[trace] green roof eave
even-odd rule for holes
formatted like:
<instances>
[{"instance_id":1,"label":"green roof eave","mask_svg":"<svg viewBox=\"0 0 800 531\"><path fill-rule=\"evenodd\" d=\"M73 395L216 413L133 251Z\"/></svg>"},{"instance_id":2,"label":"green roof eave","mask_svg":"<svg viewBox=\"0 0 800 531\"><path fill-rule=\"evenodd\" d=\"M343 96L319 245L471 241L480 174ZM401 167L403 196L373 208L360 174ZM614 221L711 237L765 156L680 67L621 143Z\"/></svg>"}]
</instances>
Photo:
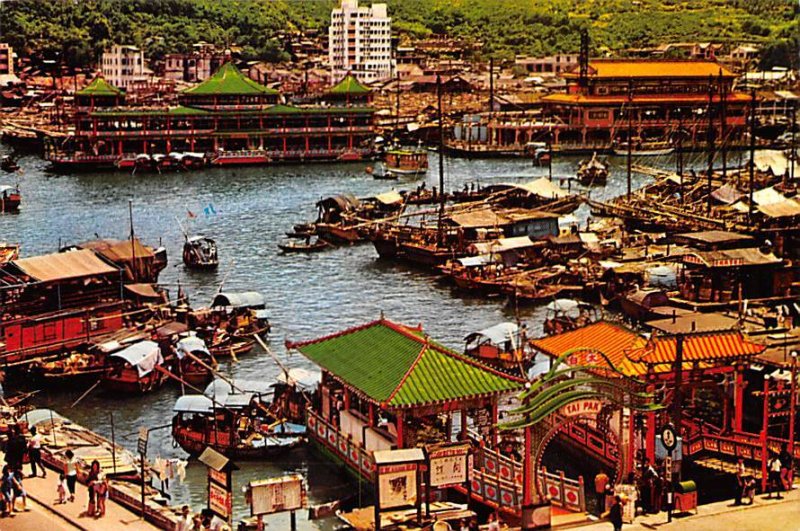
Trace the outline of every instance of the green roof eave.
<instances>
[{"instance_id":1,"label":"green roof eave","mask_svg":"<svg viewBox=\"0 0 800 531\"><path fill-rule=\"evenodd\" d=\"M280 93L276 90L262 85L254 81L246 76L229 61L223 65L210 77L201 83L193 87L184 90L182 94L201 96L226 95L241 95L245 96L262 95L276 95Z\"/></svg>"},{"instance_id":2,"label":"green roof eave","mask_svg":"<svg viewBox=\"0 0 800 531\"><path fill-rule=\"evenodd\" d=\"M232 111L226 110L213 110L196 107L181 106L161 109L134 109L99 111L92 111L90 116L101 117L146 116L215 116L219 117L236 116L281 115L314 114L372 114L376 110L371 107L294 107L280 104L262 108Z\"/></svg>"},{"instance_id":3,"label":"green roof eave","mask_svg":"<svg viewBox=\"0 0 800 531\"><path fill-rule=\"evenodd\" d=\"M371 93L371 89L362 84L352 75L348 73L342 80L329 90L329 94L338 95L366 95Z\"/></svg>"},{"instance_id":4,"label":"green roof eave","mask_svg":"<svg viewBox=\"0 0 800 531\"><path fill-rule=\"evenodd\" d=\"M428 406L440 403L485 397L521 389L522 381L503 374L475 360L432 342L416 331L387 321L378 321L319 340L289 346L295 348L341 382L375 403L389 408L408 408Z\"/></svg>"},{"instance_id":5,"label":"green roof eave","mask_svg":"<svg viewBox=\"0 0 800 531\"><path fill-rule=\"evenodd\" d=\"M76 96L105 96L109 97L120 96L124 94L124 91L112 85L100 76L98 76L93 79L91 83L84 88L76 92Z\"/></svg>"}]
</instances>

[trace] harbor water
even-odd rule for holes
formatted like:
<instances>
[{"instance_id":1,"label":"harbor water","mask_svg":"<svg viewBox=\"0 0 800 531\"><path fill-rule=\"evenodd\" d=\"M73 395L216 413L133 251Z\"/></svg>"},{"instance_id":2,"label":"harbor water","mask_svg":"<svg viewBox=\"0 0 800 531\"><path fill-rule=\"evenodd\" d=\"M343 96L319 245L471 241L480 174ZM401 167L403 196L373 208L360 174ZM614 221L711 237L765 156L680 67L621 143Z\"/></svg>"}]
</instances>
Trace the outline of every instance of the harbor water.
<instances>
[{"instance_id":1,"label":"harbor water","mask_svg":"<svg viewBox=\"0 0 800 531\"><path fill-rule=\"evenodd\" d=\"M61 246L101 237L123 239L129 237L128 204L132 200L135 235L148 245L166 247L170 263L160 277L174 298L180 283L195 307L207 305L218 290L256 290L265 295L273 329L269 348L290 367L311 367L300 354L286 354L283 341L310 339L378 318L381 313L392 320L413 325L421 323L428 334L452 348L463 349L463 338L470 332L507 320L522 319L534 336L541 333L545 309L510 307L503 298L487 299L464 297L427 271L380 261L370 243L308 255L282 255L276 246L293 224L316 218L315 202L324 197L345 192L364 197L391 189L414 189L422 180L378 181L365 173L366 163L320 164L210 169L194 172L132 175L122 172L61 174L50 172L48 163L33 154L19 157L20 175L0 174L0 184L20 184L24 200L20 214L0 215L0 241L21 242L23 257L54 252ZM186 453L173 445L169 429L173 404L181 389L171 385L145 397L117 397L94 390L76 406L71 405L87 389L43 390L33 398L36 406L53 408L63 415L110 438L112 412L116 441L134 451L139 426L151 428L148 458L185 457ZM268 463L237 463L241 469L235 473L234 507L237 519L248 515L240 487L250 480L298 472L308 477L310 505L360 495L344 475L310 451L301 449ZM547 168L532 167L527 159L466 160L445 158L446 190L461 189L464 184L530 180L547 174ZM178 220L185 225L191 212L190 231L211 236L218 241L221 263L217 272L188 272L180 260L183 238ZM221 367L234 378L274 380L279 370L268 354L258 349L235 362L224 362ZM191 460L185 482L172 484L173 504L189 503L196 511L206 505L205 466ZM626 191L625 158L612 158L612 170L606 188L592 190L592 198L609 198ZM574 176L579 159L557 157L552 168L554 176ZM431 152L431 168L425 180L428 188L438 184L438 156ZM304 513L298 517L300 529L331 528L335 523L308 522ZM266 520L276 529L288 527L287 515L275 515ZM640 162L674 168L676 162L669 157ZM649 177L633 174L633 189L645 184ZM689 158L688 166L702 167L702 155ZM585 206L578 211L579 219L589 215ZM0 146L0 156L11 152L7 146ZM738 162L738 153L728 158ZM12 390L18 382L7 383Z\"/></svg>"}]
</instances>

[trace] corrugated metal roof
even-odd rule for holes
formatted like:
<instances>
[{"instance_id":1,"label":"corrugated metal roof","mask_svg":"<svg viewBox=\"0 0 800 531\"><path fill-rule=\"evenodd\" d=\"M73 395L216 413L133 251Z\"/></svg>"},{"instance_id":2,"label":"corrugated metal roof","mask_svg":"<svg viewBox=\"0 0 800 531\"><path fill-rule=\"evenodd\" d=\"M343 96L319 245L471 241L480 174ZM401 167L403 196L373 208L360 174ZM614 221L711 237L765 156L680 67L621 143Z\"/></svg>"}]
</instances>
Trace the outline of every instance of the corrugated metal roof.
<instances>
[{"instance_id":1,"label":"corrugated metal roof","mask_svg":"<svg viewBox=\"0 0 800 531\"><path fill-rule=\"evenodd\" d=\"M639 60L595 59L589 61L589 78L596 78L686 78L690 77L707 79L711 76L717 78L720 74L725 77L737 77L724 66L712 61L670 60ZM577 72L565 73L565 77L577 77Z\"/></svg>"},{"instance_id":2,"label":"corrugated metal roof","mask_svg":"<svg viewBox=\"0 0 800 531\"><path fill-rule=\"evenodd\" d=\"M154 251L149 247L144 245L136 238L133 239L133 245L130 240L120 240L110 239L94 240L82 243L76 246L81 249L90 249L113 262L117 262L130 261L133 257L134 252L137 259L154 257Z\"/></svg>"},{"instance_id":3,"label":"corrugated metal roof","mask_svg":"<svg viewBox=\"0 0 800 531\"><path fill-rule=\"evenodd\" d=\"M790 217L800 215L800 203L792 199L785 199L784 201L763 205L759 205L757 208L759 212L770 218Z\"/></svg>"},{"instance_id":4,"label":"corrugated metal roof","mask_svg":"<svg viewBox=\"0 0 800 531\"><path fill-rule=\"evenodd\" d=\"M350 387L355 389L372 401L389 407L414 407L481 396L486 396L521 389L522 380L511 377L431 341L418 331L383 319L316 340L295 344L287 343L288 348L297 348L301 353Z\"/></svg>"},{"instance_id":5,"label":"corrugated metal roof","mask_svg":"<svg viewBox=\"0 0 800 531\"><path fill-rule=\"evenodd\" d=\"M16 260L11 263L24 273L36 280L44 282L116 273L118 270L97 257L92 250L85 249L25 258Z\"/></svg>"}]
</instances>

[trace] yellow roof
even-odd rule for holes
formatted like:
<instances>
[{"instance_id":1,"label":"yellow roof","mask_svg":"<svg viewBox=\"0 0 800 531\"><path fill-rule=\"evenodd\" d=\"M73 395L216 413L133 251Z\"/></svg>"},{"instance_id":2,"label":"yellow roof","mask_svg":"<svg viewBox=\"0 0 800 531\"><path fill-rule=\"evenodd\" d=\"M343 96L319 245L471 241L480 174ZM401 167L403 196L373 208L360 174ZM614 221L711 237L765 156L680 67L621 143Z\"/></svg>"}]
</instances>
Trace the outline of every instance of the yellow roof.
<instances>
[{"instance_id":1,"label":"yellow roof","mask_svg":"<svg viewBox=\"0 0 800 531\"><path fill-rule=\"evenodd\" d=\"M719 76L721 72L724 77L737 77L730 70L713 61L657 60L589 60L589 77L594 78L657 78L674 77L683 78L692 77L707 78L711 76ZM572 72L566 73L565 77L578 77L579 73L576 67Z\"/></svg>"}]
</instances>

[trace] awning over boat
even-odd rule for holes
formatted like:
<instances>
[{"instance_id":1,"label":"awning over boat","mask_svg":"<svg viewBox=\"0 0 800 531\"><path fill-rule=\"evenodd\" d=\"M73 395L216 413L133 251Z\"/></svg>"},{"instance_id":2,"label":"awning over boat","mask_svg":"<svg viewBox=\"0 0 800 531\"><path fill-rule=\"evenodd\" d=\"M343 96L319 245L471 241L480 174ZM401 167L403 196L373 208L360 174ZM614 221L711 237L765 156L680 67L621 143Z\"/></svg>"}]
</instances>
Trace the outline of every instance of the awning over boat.
<instances>
[{"instance_id":1,"label":"awning over boat","mask_svg":"<svg viewBox=\"0 0 800 531\"><path fill-rule=\"evenodd\" d=\"M102 260L92 251L87 249L38 256L15 260L10 263L23 273L38 281L44 282L118 273L118 269L113 267Z\"/></svg>"},{"instance_id":2,"label":"awning over boat","mask_svg":"<svg viewBox=\"0 0 800 531\"><path fill-rule=\"evenodd\" d=\"M228 292L218 293L214 298L211 304L211 308L218 307L249 308L263 308L265 305L265 300L262 294L254 291L248 292Z\"/></svg>"},{"instance_id":3,"label":"awning over boat","mask_svg":"<svg viewBox=\"0 0 800 531\"><path fill-rule=\"evenodd\" d=\"M203 395L185 395L178 398L173 407L173 412L180 413L211 413L214 409L213 401L209 398Z\"/></svg>"},{"instance_id":4,"label":"awning over boat","mask_svg":"<svg viewBox=\"0 0 800 531\"><path fill-rule=\"evenodd\" d=\"M508 251L530 247L537 245L527 236L521 236L519 237L503 238L487 242L481 242L473 244L473 246L478 252L482 254L507 252Z\"/></svg>"},{"instance_id":5,"label":"awning over boat","mask_svg":"<svg viewBox=\"0 0 800 531\"><path fill-rule=\"evenodd\" d=\"M403 198L399 192L394 190L376 195L375 198L377 201L385 205L389 205L398 204L403 202Z\"/></svg>"},{"instance_id":6,"label":"awning over boat","mask_svg":"<svg viewBox=\"0 0 800 531\"><path fill-rule=\"evenodd\" d=\"M281 372L278 376L278 381L285 384L294 385L302 390L312 390L320 383L322 375L320 370L311 370L300 368L290 368L287 375L285 372Z\"/></svg>"},{"instance_id":7,"label":"awning over boat","mask_svg":"<svg viewBox=\"0 0 800 531\"><path fill-rule=\"evenodd\" d=\"M753 192L753 202L757 205L769 205L783 202L787 200L786 196L783 195L772 187L767 187Z\"/></svg>"},{"instance_id":8,"label":"awning over boat","mask_svg":"<svg viewBox=\"0 0 800 531\"><path fill-rule=\"evenodd\" d=\"M125 285L125 289L133 294L143 298L154 299L158 299L162 296L157 292L152 284L144 283L138 283L134 284L129 284Z\"/></svg>"},{"instance_id":9,"label":"awning over boat","mask_svg":"<svg viewBox=\"0 0 800 531\"><path fill-rule=\"evenodd\" d=\"M491 255L487 254L482 255L460 258L456 260L464 267L478 267L486 265L492 263L492 259Z\"/></svg>"},{"instance_id":10,"label":"awning over boat","mask_svg":"<svg viewBox=\"0 0 800 531\"><path fill-rule=\"evenodd\" d=\"M487 191L492 192L498 192L509 189L517 189L532 195L547 199L553 199L567 197L571 194L545 177L524 183L503 183L492 185L486 187Z\"/></svg>"},{"instance_id":11,"label":"awning over boat","mask_svg":"<svg viewBox=\"0 0 800 531\"><path fill-rule=\"evenodd\" d=\"M712 192L711 197L723 204L730 205L744 197L744 194L730 184L726 184Z\"/></svg>"},{"instance_id":12,"label":"awning over boat","mask_svg":"<svg viewBox=\"0 0 800 531\"><path fill-rule=\"evenodd\" d=\"M572 299L565 299L557 299L551 302L546 305L546 309L552 311L568 312L573 310L578 307L580 303Z\"/></svg>"},{"instance_id":13,"label":"awning over boat","mask_svg":"<svg viewBox=\"0 0 800 531\"><path fill-rule=\"evenodd\" d=\"M164 361L158 344L148 340L134 344L121 351L111 354L110 357L114 357L122 359L131 365L137 368L139 376L142 377L152 372L156 365L161 365Z\"/></svg>"},{"instance_id":14,"label":"awning over boat","mask_svg":"<svg viewBox=\"0 0 800 531\"><path fill-rule=\"evenodd\" d=\"M789 164L788 158L786 156L781 150L757 150L754 154L754 162L755 166L759 171L766 172L770 172L775 176L781 176L785 175Z\"/></svg>"},{"instance_id":15,"label":"awning over boat","mask_svg":"<svg viewBox=\"0 0 800 531\"><path fill-rule=\"evenodd\" d=\"M503 322L477 332L472 333L466 336L465 341L470 343L481 337L487 338L493 344L498 345L508 341L516 340L519 327L515 323L509 322Z\"/></svg>"},{"instance_id":16,"label":"awning over boat","mask_svg":"<svg viewBox=\"0 0 800 531\"><path fill-rule=\"evenodd\" d=\"M43 422L52 420L64 420L65 418L53 410L47 409L35 409L25 413L23 417L29 426L35 426Z\"/></svg>"},{"instance_id":17,"label":"awning over boat","mask_svg":"<svg viewBox=\"0 0 800 531\"><path fill-rule=\"evenodd\" d=\"M232 396L236 394L240 395L245 394L249 396L253 394L269 394L273 393L272 382L259 380L232 380L233 385L236 389L232 389L231 384L221 378L217 378L209 384L204 391L204 395L210 397L215 397L219 400L223 397L230 395Z\"/></svg>"},{"instance_id":18,"label":"awning over boat","mask_svg":"<svg viewBox=\"0 0 800 531\"><path fill-rule=\"evenodd\" d=\"M9 185L0 185L0 193L4 193L7 191L12 190L16 190L16 187Z\"/></svg>"},{"instance_id":19,"label":"awning over boat","mask_svg":"<svg viewBox=\"0 0 800 531\"><path fill-rule=\"evenodd\" d=\"M196 336L190 336L183 338L177 343L176 348L178 358L183 359L187 353L192 353L199 352L211 356L204 341L200 338Z\"/></svg>"},{"instance_id":20,"label":"awning over boat","mask_svg":"<svg viewBox=\"0 0 800 531\"><path fill-rule=\"evenodd\" d=\"M343 195L332 196L324 199L316 203L316 207L322 207L329 210L332 209L337 209L341 211L347 211L356 209L361 205L360 200L350 194L341 194Z\"/></svg>"},{"instance_id":21,"label":"awning over boat","mask_svg":"<svg viewBox=\"0 0 800 531\"><path fill-rule=\"evenodd\" d=\"M759 212L770 218L775 218L799 216L800 214L800 203L792 199L785 199L784 201L763 205L759 205L757 208Z\"/></svg>"},{"instance_id":22,"label":"awning over boat","mask_svg":"<svg viewBox=\"0 0 800 531\"><path fill-rule=\"evenodd\" d=\"M87 241L75 246L80 249L90 249L113 262L124 262L131 261L135 255L135 259L150 258L154 256L153 250L149 247L144 245L135 237L132 242L127 240L104 239Z\"/></svg>"}]
</instances>

